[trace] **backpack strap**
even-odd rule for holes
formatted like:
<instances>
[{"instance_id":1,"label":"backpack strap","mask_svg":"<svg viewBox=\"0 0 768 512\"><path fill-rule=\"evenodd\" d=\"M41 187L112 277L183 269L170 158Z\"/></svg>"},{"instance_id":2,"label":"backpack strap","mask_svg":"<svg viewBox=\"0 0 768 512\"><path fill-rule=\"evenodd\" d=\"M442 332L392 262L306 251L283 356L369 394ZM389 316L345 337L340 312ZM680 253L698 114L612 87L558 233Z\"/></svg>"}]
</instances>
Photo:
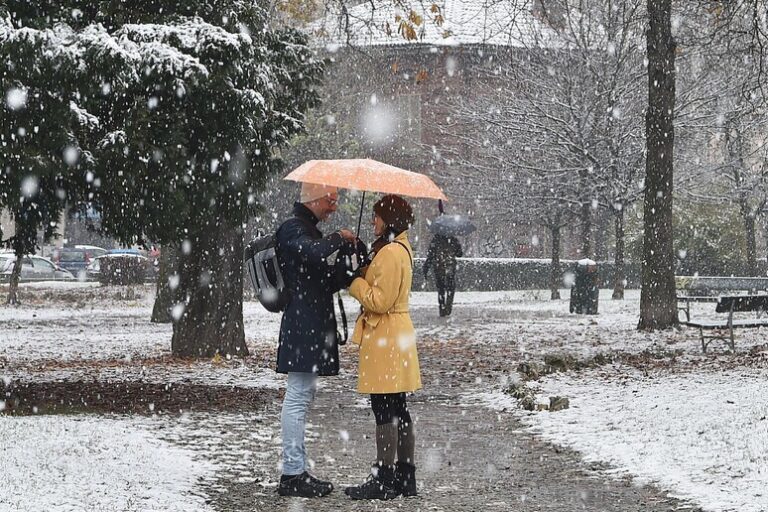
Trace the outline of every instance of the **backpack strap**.
<instances>
[{"instance_id":1,"label":"backpack strap","mask_svg":"<svg viewBox=\"0 0 768 512\"><path fill-rule=\"evenodd\" d=\"M414 262L413 263L413 258L410 251L407 247L406 245L399 241L396 240L393 242L403 247L406 251L409 257L409 259L411 263L412 268L413 268Z\"/></svg>"},{"instance_id":2,"label":"backpack strap","mask_svg":"<svg viewBox=\"0 0 768 512\"><path fill-rule=\"evenodd\" d=\"M342 320L343 330L343 339L338 340L338 345L345 345L348 340L348 330L347 319L342 299L340 292L338 292L337 295L338 305L340 312Z\"/></svg>"}]
</instances>

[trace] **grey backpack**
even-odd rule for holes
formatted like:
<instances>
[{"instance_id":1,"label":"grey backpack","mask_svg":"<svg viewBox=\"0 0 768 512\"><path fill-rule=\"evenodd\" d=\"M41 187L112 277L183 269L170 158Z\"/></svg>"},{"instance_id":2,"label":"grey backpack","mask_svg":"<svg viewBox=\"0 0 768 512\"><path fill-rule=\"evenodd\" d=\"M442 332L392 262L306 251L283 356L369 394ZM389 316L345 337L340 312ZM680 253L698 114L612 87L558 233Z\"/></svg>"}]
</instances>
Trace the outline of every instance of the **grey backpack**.
<instances>
[{"instance_id":1,"label":"grey backpack","mask_svg":"<svg viewBox=\"0 0 768 512\"><path fill-rule=\"evenodd\" d=\"M290 293L285 284L279 265L276 248L276 234L260 234L245 247L245 258L247 270L254 290L259 301L268 311L276 313L284 311L290 299Z\"/></svg>"},{"instance_id":2,"label":"grey backpack","mask_svg":"<svg viewBox=\"0 0 768 512\"><path fill-rule=\"evenodd\" d=\"M290 291L286 286L281 272L277 255L277 233L267 235L262 232L247 245L244 252L247 270L254 290L259 301L268 311L275 313L284 311L290 300L291 296ZM338 306L341 314L344 334L343 338L337 333L338 344L344 345L348 338L348 332L347 319L340 293L338 299Z\"/></svg>"}]
</instances>

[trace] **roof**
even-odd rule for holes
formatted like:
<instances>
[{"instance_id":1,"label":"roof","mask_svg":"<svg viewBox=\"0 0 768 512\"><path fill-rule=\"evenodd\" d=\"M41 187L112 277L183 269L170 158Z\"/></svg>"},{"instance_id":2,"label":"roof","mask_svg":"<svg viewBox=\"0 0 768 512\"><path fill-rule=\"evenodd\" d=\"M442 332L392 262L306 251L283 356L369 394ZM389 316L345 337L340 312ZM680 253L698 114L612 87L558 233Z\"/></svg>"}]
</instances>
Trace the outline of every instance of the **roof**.
<instances>
[{"instance_id":1,"label":"roof","mask_svg":"<svg viewBox=\"0 0 768 512\"><path fill-rule=\"evenodd\" d=\"M439 26L434 22L436 13L430 11L433 2L412 2L411 8L425 21L417 28L418 40L406 41L398 31L397 15L407 19L408 13L389 0L373 0L349 9L349 31L344 30L344 18L339 11L328 14L325 18L311 24L309 28L316 42L330 46L350 44L356 46L428 45L435 46L488 45L515 47L545 47L559 46L556 41L560 39L557 32L535 15L532 0L512 0L501 2L494 0L435 0L435 4L439 5L444 22Z\"/></svg>"}]
</instances>

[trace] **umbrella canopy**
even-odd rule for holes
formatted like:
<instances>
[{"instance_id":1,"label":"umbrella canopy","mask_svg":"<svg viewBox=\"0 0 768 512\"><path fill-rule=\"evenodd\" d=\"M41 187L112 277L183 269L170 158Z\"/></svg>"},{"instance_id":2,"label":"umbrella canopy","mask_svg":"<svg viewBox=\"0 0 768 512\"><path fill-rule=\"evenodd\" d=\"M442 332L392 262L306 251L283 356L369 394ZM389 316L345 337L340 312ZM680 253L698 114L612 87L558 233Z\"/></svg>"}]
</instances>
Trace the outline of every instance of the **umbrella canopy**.
<instances>
[{"instance_id":1,"label":"umbrella canopy","mask_svg":"<svg viewBox=\"0 0 768 512\"><path fill-rule=\"evenodd\" d=\"M432 233L448 236L460 236L467 235L475 231L476 229L475 225L467 217L459 215L441 215L432 221L428 228Z\"/></svg>"},{"instance_id":2,"label":"umbrella canopy","mask_svg":"<svg viewBox=\"0 0 768 512\"><path fill-rule=\"evenodd\" d=\"M312 160L304 163L285 177L286 180L332 186L349 189L407 196L412 197L448 200L440 189L428 176L395 167L387 164L370 159L346 159L344 160Z\"/></svg>"}]
</instances>

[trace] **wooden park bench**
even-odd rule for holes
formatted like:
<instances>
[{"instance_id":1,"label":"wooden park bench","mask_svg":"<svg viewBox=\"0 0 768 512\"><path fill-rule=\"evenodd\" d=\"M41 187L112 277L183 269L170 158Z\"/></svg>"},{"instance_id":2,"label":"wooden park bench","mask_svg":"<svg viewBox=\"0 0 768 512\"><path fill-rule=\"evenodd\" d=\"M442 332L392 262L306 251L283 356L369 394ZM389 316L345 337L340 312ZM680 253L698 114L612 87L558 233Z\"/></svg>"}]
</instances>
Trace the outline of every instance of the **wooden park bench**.
<instances>
[{"instance_id":1,"label":"wooden park bench","mask_svg":"<svg viewBox=\"0 0 768 512\"><path fill-rule=\"evenodd\" d=\"M699 328L702 345L702 351L706 353L706 348L711 341L717 339L723 340L735 352L734 328L757 328L768 325L768 316L763 316L768 310L768 295L762 295L747 295L725 296L719 296L715 312L720 313L728 313L727 319L721 320L701 320L687 321L687 325ZM734 319L734 312L755 312L756 316L752 318ZM713 335L705 335L704 330L711 330L716 331ZM717 331L727 330L728 336L717 332Z\"/></svg>"},{"instance_id":2,"label":"wooden park bench","mask_svg":"<svg viewBox=\"0 0 768 512\"><path fill-rule=\"evenodd\" d=\"M768 325L768 316L763 316L768 309L768 278L735 277L683 276L676 276L678 310L686 316L680 323L699 329L702 345L702 351L706 352L707 347L712 340L717 339L723 340L731 349L735 351L734 328L757 328ZM700 320L691 320L691 304L698 302L716 302L715 313L728 313L727 319L720 318ZM747 313L752 312L757 315L752 318L734 318L734 313ZM716 331L711 335L704 335L705 331ZM727 336L718 332L727 330Z\"/></svg>"}]
</instances>

